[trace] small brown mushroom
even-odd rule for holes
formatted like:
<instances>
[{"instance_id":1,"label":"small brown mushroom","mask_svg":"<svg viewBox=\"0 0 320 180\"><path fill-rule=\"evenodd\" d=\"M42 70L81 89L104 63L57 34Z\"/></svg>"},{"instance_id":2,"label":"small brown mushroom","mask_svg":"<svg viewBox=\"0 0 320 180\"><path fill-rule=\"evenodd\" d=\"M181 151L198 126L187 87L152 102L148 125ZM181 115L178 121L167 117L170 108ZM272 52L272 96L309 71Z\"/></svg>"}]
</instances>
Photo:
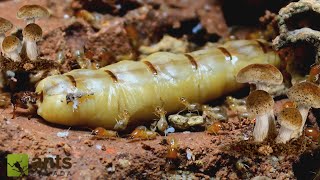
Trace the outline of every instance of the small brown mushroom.
<instances>
[{"instance_id":1,"label":"small brown mushroom","mask_svg":"<svg viewBox=\"0 0 320 180\"><path fill-rule=\"evenodd\" d=\"M274 66L270 64L252 64L245 67L239 71L236 77L236 81L239 83L244 83L255 84L256 86L256 90L262 90L267 91L269 85L278 85L282 84L283 80L283 77L280 71Z\"/></svg>"},{"instance_id":2,"label":"small brown mushroom","mask_svg":"<svg viewBox=\"0 0 320 180\"><path fill-rule=\"evenodd\" d=\"M35 20L41 18L48 17L49 15L49 13L47 9L39 5L25 5L18 10L17 14L17 18L20 19L24 19L27 23L28 24L35 23Z\"/></svg>"},{"instance_id":3,"label":"small brown mushroom","mask_svg":"<svg viewBox=\"0 0 320 180\"><path fill-rule=\"evenodd\" d=\"M28 56L30 60L36 60L38 56L38 50L37 45L36 43L42 39L42 31L41 27L36 24L32 23L30 24L28 24L23 30L23 36L26 49L27 56Z\"/></svg>"},{"instance_id":4,"label":"small brown mushroom","mask_svg":"<svg viewBox=\"0 0 320 180\"><path fill-rule=\"evenodd\" d=\"M311 107L316 108L320 108L320 87L313 83L309 82L300 82L291 87L287 93L287 95L291 100L296 102L298 106L298 108L302 116L302 122L301 126L299 130L299 134L295 136L300 136L303 130L304 125L306 121L309 111Z\"/></svg>"},{"instance_id":5,"label":"small brown mushroom","mask_svg":"<svg viewBox=\"0 0 320 180\"><path fill-rule=\"evenodd\" d=\"M246 106L247 106L248 113L249 113L251 117L255 117L256 118L256 122L253 133L254 140L258 142L262 142L268 135L275 133L275 121L273 108L274 106L274 101L272 97L266 91L260 90L256 90L252 92L251 92L247 98Z\"/></svg>"},{"instance_id":6,"label":"small brown mushroom","mask_svg":"<svg viewBox=\"0 0 320 180\"><path fill-rule=\"evenodd\" d=\"M2 53L2 47L1 45L5 37L5 33L11 29L12 29L13 25L11 22L6 19L0 17L0 49Z\"/></svg>"},{"instance_id":7,"label":"small brown mushroom","mask_svg":"<svg viewBox=\"0 0 320 180\"><path fill-rule=\"evenodd\" d=\"M298 109L296 108L285 108L280 112L278 116L278 120L281 126L280 131L279 129L279 134L276 139L276 142L279 143L285 143L291 139L293 138L297 138L299 136L295 136L300 133L298 133L302 123L302 117Z\"/></svg>"},{"instance_id":8,"label":"small brown mushroom","mask_svg":"<svg viewBox=\"0 0 320 180\"><path fill-rule=\"evenodd\" d=\"M21 61L21 58L19 54L21 50L22 46L20 40L15 36L8 36L6 37L5 37L2 43L2 48L5 55L6 56L15 62L17 62Z\"/></svg>"}]
</instances>

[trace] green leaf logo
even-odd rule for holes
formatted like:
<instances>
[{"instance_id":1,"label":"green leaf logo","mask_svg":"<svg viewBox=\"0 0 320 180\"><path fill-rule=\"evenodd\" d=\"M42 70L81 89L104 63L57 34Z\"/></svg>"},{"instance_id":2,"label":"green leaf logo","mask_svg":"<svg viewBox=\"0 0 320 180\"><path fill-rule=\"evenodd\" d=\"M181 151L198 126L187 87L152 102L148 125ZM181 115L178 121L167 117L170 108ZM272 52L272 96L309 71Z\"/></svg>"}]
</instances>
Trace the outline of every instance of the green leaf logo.
<instances>
[{"instance_id":1,"label":"green leaf logo","mask_svg":"<svg viewBox=\"0 0 320 180\"><path fill-rule=\"evenodd\" d=\"M28 155L26 154L8 154L7 157L7 176L10 177L22 177L28 175Z\"/></svg>"}]
</instances>

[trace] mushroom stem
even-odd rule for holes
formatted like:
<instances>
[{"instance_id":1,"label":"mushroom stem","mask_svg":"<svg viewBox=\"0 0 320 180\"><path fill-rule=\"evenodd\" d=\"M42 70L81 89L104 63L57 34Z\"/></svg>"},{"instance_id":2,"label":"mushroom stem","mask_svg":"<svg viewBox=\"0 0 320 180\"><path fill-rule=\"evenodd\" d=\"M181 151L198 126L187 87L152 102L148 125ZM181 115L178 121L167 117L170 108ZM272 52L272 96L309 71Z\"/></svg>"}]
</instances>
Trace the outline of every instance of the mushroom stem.
<instances>
[{"instance_id":1,"label":"mushroom stem","mask_svg":"<svg viewBox=\"0 0 320 180\"><path fill-rule=\"evenodd\" d=\"M9 58L15 62L20 62L21 60L21 58L18 51L16 49L15 51L8 53L7 54L8 58Z\"/></svg>"},{"instance_id":2,"label":"mushroom stem","mask_svg":"<svg viewBox=\"0 0 320 180\"><path fill-rule=\"evenodd\" d=\"M256 90L262 90L268 92L268 88L269 89L266 84L258 83L256 85Z\"/></svg>"},{"instance_id":3,"label":"mushroom stem","mask_svg":"<svg viewBox=\"0 0 320 180\"><path fill-rule=\"evenodd\" d=\"M26 45L25 47L26 47L27 56L28 56L30 60L36 60L38 56L38 52L37 45L35 41L25 41Z\"/></svg>"},{"instance_id":4,"label":"mushroom stem","mask_svg":"<svg viewBox=\"0 0 320 180\"><path fill-rule=\"evenodd\" d=\"M307 119L310 108L310 107L305 106L303 105L299 105L298 107L300 114L301 112L302 120L302 124L300 129L299 130L299 135L298 135L299 137L302 133L305 123Z\"/></svg>"},{"instance_id":5,"label":"mushroom stem","mask_svg":"<svg viewBox=\"0 0 320 180\"><path fill-rule=\"evenodd\" d=\"M274 96L278 96L282 95L286 93L286 88L284 84L283 83L279 85L270 85L257 83L255 86L256 88L256 90L262 90L267 92L273 96L274 98ZM251 89L250 89L251 91L253 90Z\"/></svg>"},{"instance_id":6,"label":"mushroom stem","mask_svg":"<svg viewBox=\"0 0 320 180\"><path fill-rule=\"evenodd\" d=\"M259 116L256 117L256 122L253 133L254 139L254 140L258 142L262 142L267 136L272 134L275 133L276 128L275 126L275 122L273 110L263 115Z\"/></svg>"},{"instance_id":7,"label":"mushroom stem","mask_svg":"<svg viewBox=\"0 0 320 180\"><path fill-rule=\"evenodd\" d=\"M29 18L27 19L26 20L27 25L28 24L35 23L35 18Z\"/></svg>"},{"instance_id":8,"label":"mushroom stem","mask_svg":"<svg viewBox=\"0 0 320 180\"><path fill-rule=\"evenodd\" d=\"M293 131L285 127L281 126L280 131L279 129L279 134L276 139L276 143L285 143L291 139L292 137Z\"/></svg>"},{"instance_id":9,"label":"mushroom stem","mask_svg":"<svg viewBox=\"0 0 320 180\"><path fill-rule=\"evenodd\" d=\"M260 116L256 117L256 122L253 133L254 140L258 142L261 142L267 137L268 133L269 122L268 118L268 114L267 114Z\"/></svg>"},{"instance_id":10,"label":"mushroom stem","mask_svg":"<svg viewBox=\"0 0 320 180\"><path fill-rule=\"evenodd\" d=\"M2 43L5 37L5 35L6 34L2 33L0 35L0 49L3 54L2 47Z\"/></svg>"}]
</instances>

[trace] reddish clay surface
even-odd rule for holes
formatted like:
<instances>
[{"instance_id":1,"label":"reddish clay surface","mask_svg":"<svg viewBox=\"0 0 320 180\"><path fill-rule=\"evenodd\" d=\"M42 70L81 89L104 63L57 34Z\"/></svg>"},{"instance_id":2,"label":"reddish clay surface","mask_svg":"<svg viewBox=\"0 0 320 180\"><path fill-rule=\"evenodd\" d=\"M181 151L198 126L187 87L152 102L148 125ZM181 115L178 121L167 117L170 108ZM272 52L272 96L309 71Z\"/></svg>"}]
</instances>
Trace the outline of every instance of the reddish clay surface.
<instances>
[{"instance_id":1,"label":"reddish clay surface","mask_svg":"<svg viewBox=\"0 0 320 180\"><path fill-rule=\"evenodd\" d=\"M178 132L171 134L167 137L159 136L153 140L141 140L133 141L124 135L118 138L97 140L92 138L91 131L85 128L65 127L47 123L40 117L34 117L29 119L22 109L18 109L17 117L12 119L12 107L0 111L0 173L5 172L6 164L3 160L6 155L12 153L25 153L31 157L50 157L71 158L72 168L66 169L49 168L41 175L36 172L29 171L29 178L43 179L51 175L51 180L64 173L59 179L124 179L131 178L140 179L181 178L188 177L194 179L216 177L220 179L248 179L258 176L265 176L276 179L310 179L319 169L320 159L319 144L304 136L287 144L275 144L272 139L260 144L252 142L252 131L255 123L249 119L241 121L234 116L234 112L227 112L230 116L229 120L223 123L223 130L216 135L210 135L205 132ZM93 3L97 1L73 1L69 4L64 1L29 0L31 1L5 1L0 3L0 16L10 19L18 27L23 27L24 23L14 17L18 8L25 4L35 3L47 6L54 14L50 18L39 22L45 33L44 40L40 44L41 56L53 60L59 51L64 50L67 58L71 57L75 50L85 47L94 50L95 55L106 49L113 52L117 55L136 50L132 37L124 25L123 21L128 19L141 29L147 41L142 43L150 43L154 34L162 34L170 27L177 28L188 19L199 18L208 32L224 36L226 26L219 5L207 10L201 6L194 6L177 1L148 1L149 6L157 7L161 4L170 5L167 11L150 10L147 14L141 13L144 9L128 9L129 13L123 16L114 12L113 17L109 19L110 26L103 27L96 29L83 20L62 17L67 14L72 15L80 9L88 7L88 3ZM166 158L168 146L166 141L168 137L174 137L178 144L178 159L170 160ZM281 105L284 101L278 101L274 112L279 113ZM168 20L163 24L164 13L170 14ZM59 137L57 133L66 133L70 133L65 137ZM110 8L115 8L104 1L99 1ZM204 0L197 1L198 5L208 3ZM191 159L187 159L187 152L191 155ZM220 24L220 26L212 26L212 24ZM132 1L132 3L137 4L137 1ZM5 176L1 173L0 178ZM210 16L205 15L210 12ZM159 18L154 21L154 17Z\"/></svg>"}]
</instances>

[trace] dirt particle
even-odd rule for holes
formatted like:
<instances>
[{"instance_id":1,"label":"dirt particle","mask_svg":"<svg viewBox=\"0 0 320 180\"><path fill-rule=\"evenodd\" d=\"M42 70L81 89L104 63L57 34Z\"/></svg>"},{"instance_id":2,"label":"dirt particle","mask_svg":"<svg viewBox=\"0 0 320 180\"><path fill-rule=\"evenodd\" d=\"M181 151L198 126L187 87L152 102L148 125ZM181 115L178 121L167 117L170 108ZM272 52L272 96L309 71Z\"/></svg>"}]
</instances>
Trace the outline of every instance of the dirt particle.
<instances>
[{"instance_id":1,"label":"dirt particle","mask_svg":"<svg viewBox=\"0 0 320 180\"><path fill-rule=\"evenodd\" d=\"M258 152L263 155L268 156L272 153L273 153L273 151L272 147L271 147L268 145L264 145L260 147L259 146Z\"/></svg>"},{"instance_id":2,"label":"dirt particle","mask_svg":"<svg viewBox=\"0 0 320 180\"><path fill-rule=\"evenodd\" d=\"M124 159L120 159L118 160L120 167L125 168L130 166L131 164L132 163L128 160Z\"/></svg>"},{"instance_id":3,"label":"dirt particle","mask_svg":"<svg viewBox=\"0 0 320 180\"><path fill-rule=\"evenodd\" d=\"M85 140L84 143L85 144L89 146L90 147L94 146L93 145L93 141L91 140Z\"/></svg>"},{"instance_id":4,"label":"dirt particle","mask_svg":"<svg viewBox=\"0 0 320 180\"><path fill-rule=\"evenodd\" d=\"M144 143L141 143L143 149L149 151L154 151L155 149L148 145Z\"/></svg>"},{"instance_id":5,"label":"dirt particle","mask_svg":"<svg viewBox=\"0 0 320 180\"><path fill-rule=\"evenodd\" d=\"M66 155L69 156L71 155L72 149L70 145L66 144L63 146L63 149Z\"/></svg>"},{"instance_id":6,"label":"dirt particle","mask_svg":"<svg viewBox=\"0 0 320 180\"><path fill-rule=\"evenodd\" d=\"M34 65L30 63L25 63L23 66L23 68L27 71L32 70L34 67Z\"/></svg>"}]
</instances>

